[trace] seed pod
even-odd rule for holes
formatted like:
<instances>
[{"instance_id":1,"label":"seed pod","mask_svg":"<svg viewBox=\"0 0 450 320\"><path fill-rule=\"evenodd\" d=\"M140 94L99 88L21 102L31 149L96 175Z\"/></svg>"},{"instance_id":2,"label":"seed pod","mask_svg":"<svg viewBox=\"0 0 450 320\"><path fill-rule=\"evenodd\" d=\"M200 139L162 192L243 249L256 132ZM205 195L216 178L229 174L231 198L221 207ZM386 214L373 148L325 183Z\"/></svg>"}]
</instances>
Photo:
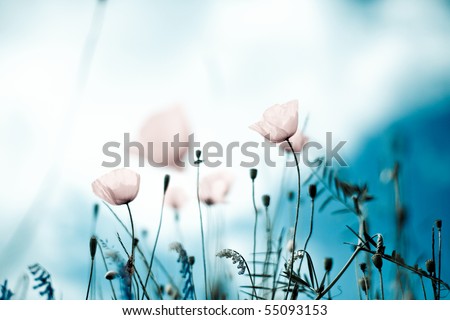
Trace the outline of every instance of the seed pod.
<instances>
[{"instance_id":1,"label":"seed pod","mask_svg":"<svg viewBox=\"0 0 450 320\"><path fill-rule=\"evenodd\" d=\"M196 154L195 152L197 160L200 160L201 154L201 150L196 150Z\"/></svg>"},{"instance_id":2,"label":"seed pod","mask_svg":"<svg viewBox=\"0 0 450 320\"><path fill-rule=\"evenodd\" d=\"M315 184L310 184L309 187L309 194L311 198L312 199L314 200L317 194L317 188Z\"/></svg>"},{"instance_id":3,"label":"seed pod","mask_svg":"<svg viewBox=\"0 0 450 320\"><path fill-rule=\"evenodd\" d=\"M378 234L377 242L376 253L379 254L384 254L385 249L383 237L381 234Z\"/></svg>"},{"instance_id":4,"label":"seed pod","mask_svg":"<svg viewBox=\"0 0 450 320\"><path fill-rule=\"evenodd\" d=\"M93 260L95 256L97 248L97 238L94 236L93 235L90 239L90 243L89 243L91 259Z\"/></svg>"},{"instance_id":5,"label":"seed pod","mask_svg":"<svg viewBox=\"0 0 450 320\"><path fill-rule=\"evenodd\" d=\"M377 253L372 256L372 261L374 265L377 269L381 271L381 269L383 265L383 260L381 254Z\"/></svg>"},{"instance_id":6,"label":"seed pod","mask_svg":"<svg viewBox=\"0 0 450 320\"><path fill-rule=\"evenodd\" d=\"M258 169L253 168L251 169L250 170L250 177L252 181L256 179L258 171L256 170Z\"/></svg>"},{"instance_id":7,"label":"seed pod","mask_svg":"<svg viewBox=\"0 0 450 320\"><path fill-rule=\"evenodd\" d=\"M105 278L108 280L113 280L117 278L119 276L118 272L114 271L115 270L111 270L109 271L105 274Z\"/></svg>"},{"instance_id":8,"label":"seed pod","mask_svg":"<svg viewBox=\"0 0 450 320\"><path fill-rule=\"evenodd\" d=\"M266 207L267 208L270 204L270 196L268 195L264 195L262 196L262 200L264 207Z\"/></svg>"},{"instance_id":9,"label":"seed pod","mask_svg":"<svg viewBox=\"0 0 450 320\"><path fill-rule=\"evenodd\" d=\"M330 271L331 271L333 264L333 259L329 257L326 257L324 260L324 267L325 271L329 272Z\"/></svg>"},{"instance_id":10,"label":"seed pod","mask_svg":"<svg viewBox=\"0 0 450 320\"><path fill-rule=\"evenodd\" d=\"M170 180L170 175L166 174L164 178L164 194L165 194L168 188Z\"/></svg>"},{"instance_id":11,"label":"seed pod","mask_svg":"<svg viewBox=\"0 0 450 320\"><path fill-rule=\"evenodd\" d=\"M288 199L289 201L293 201L295 196L295 193L293 191L289 191L291 192L288 192Z\"/></svg>"},{"instance_id":12,"label":"seed pod","mask_svg":"<svg viewBox=\"0 0 450 320\"><path fill-rule=\"evenodd\" d=\"M189 256L188 259L189 266L190 264L191 266L194 265L195 261L195 257L193 256Z\"/></svg>"},{"instance_id":13,"label":"seed pod","mask_svg":"<svg viewBox=\"0 0 450 320\"><path fill-rule=\"evenodd\" d=\"M97 203L95 203L93 209L93 213L94 219L97 219L99 211L99 204Z\"/></svg>"},{"instance_id":14,"label":"seed pod","mask_svg":"<svg viewBox=\"0 0 450 320\"><path fill-rule=\"evenodd\" d=\"M443 220L439 219L435 221L436 226L439 232L440 230L441 232L442 225L442 221Z\"/></svg>"},{"instance_id":15,"label":"seed pod","mask_svg":"<svg viewBox=\"0 0 450 320\"><path fill-rule=\"evenodd\" d=\"M171 284L167 284L165 287L165 291L167 295L172 296L173 296L173 295L175 292L175 290Z\"/></svg>"},{"instance_id":16,"label":"seed pod","mask_svg":"<svg viewBox=\"0 0 450 320\"><path fill-rule=\"evenodd\" d=\"M431 274L435 272L435 263L432 259L428 259L428 261L427 259L425 263L426 269L430 274Z\"/></svg>"},{"instance_id":17,"label":"seed pod","mask_svg":"<svg viewBox=\"0 0 450 320\"><path fill-rule=\"evenodd\" d=\"M367 269L367 267L366 263L360 263L360 265L359 265L362 272L365 273Z\"/></svg>"},{"instance_id":18,"label":"seed pod","mask_svg":"<svg viewBox=\"0 0 450 320\"><path fill-rule=\"evenodd\" d=\"M370 286L368 278L365 276L363 277L361 277L358 281L360 286L363 291L367 294L367 293L370 288Z\"/></svg>"}]
</instances>

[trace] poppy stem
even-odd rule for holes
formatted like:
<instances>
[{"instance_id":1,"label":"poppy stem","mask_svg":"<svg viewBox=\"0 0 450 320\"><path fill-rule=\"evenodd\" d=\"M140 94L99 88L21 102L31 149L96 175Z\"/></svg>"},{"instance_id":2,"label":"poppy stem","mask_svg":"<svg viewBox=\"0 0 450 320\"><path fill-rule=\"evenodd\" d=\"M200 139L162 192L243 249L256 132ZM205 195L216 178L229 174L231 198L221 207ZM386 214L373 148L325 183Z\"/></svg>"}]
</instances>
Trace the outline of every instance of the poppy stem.
<instances>
[{"instance_id":1,"label":"poppy stem","mask_svg":"<svg viewBox=\"0 0 450 320\"><path fill-rule=\"evenodd\" d=\"M92 258L91 261L90 272L88 285L87 289L86 298L87 301L89 298L89 294L92 280L93 272L94 262L94 258Z\"/></svg>"},{"instance_id":2,"label":"poppy stem","mask_svg":"<svg viewBox=\"0 0 450 320\"><path fill-rule=\"evenodd\" d=\"M381 293L382 299L383 300L385 300L384 292L384 288L383 277L381 267L379 270L380 286Z\"/></svg>"},{"instance_id":3,"label":"poppy stem","mask_svg":"<svg viewBox=\"0 0 450 320\"><path fill-rule=\"evenodd\" d=\"M151 256L149 263L149 266L148 271L144 285L145 289L147 286L150 275L152 271L152 267L155 255L155 253L160 233L162 224L163 214L164 209L165 197L166 193L164 192L162 200L159 222L155 241L152 251ZM143 293L142 298L143 299L144 298L144 294Z\"/></svg>"},{"instance_id":4,"label":"poppy stem","mask_svg":"<svg viewBox=\"0 0 450 320\"><path fill-rule=\"evenodd\" d=\"M206 300L208 296L207 291L208 293L207 274L206 260L205 247L204 233L203 226L203 219L202 215L200 198L199 185L199 173L200 163L197 163L197 199L199 212L200 222L201 237L202 247L202 254L203 262L204 276L205 296Z\"/></svg>"},{"instance_id":5,"label":"poppy stem","mask_svg":"<svg viewBox=\"0 0 450 320\"><path fill-rule=\"evenodd\" d=\"M303 251L306 251L307 247L308 244L311 238L313 230L313 224L314 216L315 204L314 197L311 201L311 217L309 233L305 242L304 246ZM298 270L300 272L303 260L303 256L300 261Z\"/></svg>"},{"instance_id":6,"label":"poppy stem","mask_svg":"<svg viewBox=\"0 0 450 320\"><path fill-rule=\"evenodd\" d=\"M101 246L99 242L97 245L102 257L102 260L105 268L105 272L107 272L109 271L104 254ZM107 280L109 281L114 300L117 300L117 298L116 294L112 280Z\"/></svg>"},{"instance_id":7,"label":"poppy stem","mask_svg":"<svg viewBox=\"0 0 450 320\"><path fill-rule=\"evenodd\" d=\"M134 260L135 241L135 237L134 224L132 214L128 203L126 204L128 211L130 220L131 228L132 245L131 249L131 256Z\"/></svg>"},{"instance_id":8,"label":"poppy stem","mask_svg":"<svg viewBox=\"0 0 450 320\"><path fill-rule=\"evenodd\" d=\"M291 261L294 261L295 247L296 237L299 217L300 203L301 181L300 171L298 159L291 143L288 138L286 141L288 144L294 156L294 157L296 164L297 173L298 181L297 202L296 208L296 212L294 228L293 239L293 248L291 257ZM286 292L285 300L287 300L292 280L292 277L294 265L292 262L291 269L290 271L289 269L289 277L288 286Z\"/></svg>"},{"instance_id":9,"label":"poppy stem","mask_svg":"<svg viewBox=\"0 0 450 320\"><path fill-rule=\"evenodd\" d=\"M131 270L134 269L134 259L135 241L135 237L134 224L130 207L129 208L129 203L126 204L127 207L130 219L131 228L132 232L131 247L131 255L129 259L130 266ZM130 298L132 295L132 281L130 284Z\"/></svg>"},{"instance_id":10,"label":"poppy stem","mask_svg":"<svg viewBox=\"0 0 450 320\"><path fill-rule=\"evenodd\" d=\"M252 198L253 206L255 213L255 218L253 234L253 275L254 281L255 283L256 267L256 244L257 232L258 212L256 205L255 198L255 184L253 179L252 182ZM249 277L252 277L251 273Z\"/></svg>"}]
</instances>

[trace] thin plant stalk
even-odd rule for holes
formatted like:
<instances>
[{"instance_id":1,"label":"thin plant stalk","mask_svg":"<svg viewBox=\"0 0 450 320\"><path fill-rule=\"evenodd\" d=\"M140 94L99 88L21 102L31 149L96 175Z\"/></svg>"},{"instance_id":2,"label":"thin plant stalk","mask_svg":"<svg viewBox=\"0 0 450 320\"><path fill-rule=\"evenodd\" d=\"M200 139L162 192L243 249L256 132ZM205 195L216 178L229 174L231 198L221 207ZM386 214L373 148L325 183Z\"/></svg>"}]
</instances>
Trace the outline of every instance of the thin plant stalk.
<instances>
[{"instance_id":1,"label":"thin plant stalk","mask_svg":"<svg viewBox=\"0 0 450 320\"><path fill-rule=\"evenodd\" d=\"M282 217L280 217L280 212L283 212L280 210L282 201L284 198L286 190L285 190L284 186L286 185L286 180L287 166L286 164L283 168L282 173L281 183L279 191L280 192L280 196L278 196L277 204L276 204L272 228L274 230L276 230L278 226L277 224L279 221L283 221ZM309 115L307 115L304 120L303 124L300 130L303 134L305 132L309 119ZM287 153L286 156L286 163L288 162L289 158L288 159L289 153Z\"/></svg>"},{"instance_id":2,"label":"thin plant stalk","mask_svg":"<svg viewBox=\"0 0 450 320\"><path fill-rule=\"evenodd\" d=\"M137 277L134 273L133 277L134 281L134 285L135 289L134 288L135 298L136 296L138 300L140 295L139 288L139 284L137 280Z\"/></svg>"},{"instance_id":3,"label":"thin plant stalk","mask_svg":"<svg viewBox=\"0 0 450 320\"><path fill-rule=\"evenodd\" d=\"M382 300L385 300L384 291L384 287L383 278L382 271L383 270L379 269L380 285L381 294Z\"/></svg>"},{"instance_id":4,"label":"thin plant stalk","mask_svg":"<svg viewBox=\"0 0 450 320\"><path fill-rule=\"evenodd\" d=\"M307 246L312 235L313 229L313 220L314 218L315 202L313 197L311 200L311 214L310 227L308 235L304 245L303 251L306 252ZM300 272L303 260L304 259L301 259L299 265L299 272Z\"/></svg>"},{"instance_id":5,"label":"thin plant stalk","mask_svg":"<svg viewBox=\"0 0 450 320\"><path fill-rule=\"evenodd\" d=\"M434 265L436 265L435 252L435 230L433 225L432 230L432 260ZM432 281L432 285L433 289L434 299L436 300L438 299L436 282L434 281ZM435 276L435 270L432 275L434 278Z\"/></svg>"},{"instance_id":6,"label":"thin plant stalk","mask_svg":"<svg viewBox=\"0 0 450 320\"><path fill-rule=\"evenodd\" d=\"M291 257L291 260L294 261L295 246L297 230L299 217L300 203L301 181L299 162L292 145L288 138L286 140L295 158L298 180L297 203L296 208L296 215L294 227L293 240L293 249ZM287 300L291 284L294 265L292 262L291 269L290 271L289 269L289 277L288 286L286 292L285 300Z\"/></svg>"},{"instance_id":7,"label":"thin plant stalk","mask_svg":"<svg viewBox=\"0 0 450 320\"><path fill-rule=\"evenodd\" d=\"M135 269L134 266L134 261L135 241L135 237L134 224L132 215L130 207L128 203L126 204L128 211L130 220L131 228L131 254L129 258L129 261L133 270ZM131 281L129 291L130 289L130 296L131 298L132 290L132 283Z\"/></svg>"},{"instance_id":8,"label":"thin plant stalk","mask_svg":"<svg viewBox=\"0 0 450 320\"><path fill-rule=\"evenodd\" d=\"M158 266L165 275L171 284L172 286L177 287L171 275L170 274L158 258L157 259L156 255L154 259ZM105 202L103 202L107 207L114 217L119 223L128 235L131 237L131 233L124 223L123 222L117 215L111 207ZM138 243L136 247L148 271L149 267L149 263L147 260L143 251ZM151 277L157 287L160 287L155 278L154 278L152 274Z\"/></svg>"},{"instance_id":9,"label":"thin plant stalk","mask_svg":"<svg viewBox=\"0 0 450 320\"><path fill-rule=\"evenodd\" d=\"M359 300L362 300L361 290L358 282L358 261L356 258L355 265L355 272L356 286L358 293Z\"/></svg>"},{"instance_id":10,"label":"thin plant stalk","mask_svg":"<svg viewBox=\"0 0 450 320\"><path fill-rule=\"evenodd\" d=\"M441 244L442 246L441 239L441 228L438 227L438 272L437 276L438 280L437 287L437 299L440 300L440 288L441 270Z\"/></svg>"},{"instance_id":11,"label":"thin plant stalk","mask_svg":"<svg viewBox=\"0 0 450 320\"><path fill-rule=\"evenodd\" d=\"M134 273L135 273L138 279L143 291L143 293L148 300L150 300L150 296L148 294L146 290L146 287L143 282L137 269L134 269ZM131 256L130 255L126 249L123 243L119 234L117 233L118 240L121 246L128 258L129 260ZM130 287L131 289L131 284Z\"/></svg>"},{"instance_id":12,"label":"thin plant stalk","mask_svg":"<svg viewBox=\"0 0 450 320\"><path fill-rule=\"evenodd\" d=\"M395 264L398 267L400 267L410 271L418 275L420 275L428 279L433 283L437 283L439 280L435 277L432 275L426 273L422 273L417 270L414 266L410 266L397 260L393 257L385 254L381 254L382 258L385 260ZM358 246L361 250L370 253L371 255L378 253L372 250L366 248L368 247L362 247ZM440 279L440 284L444 286L447 290L450 290L450 285L449 285L441 280Z\"/></svg>"},{"instance_id":13,"label":"thin plant stalk","mask_svg":"<svg viewBox=\"0 0 450 320\"><path fill-rule=\"evenodd\" d=\"M268 210L268 205L266 208L265 206L266 226L266 236L267 240L266 245L266 254L264 263L263 268L263 274L265 275L269 273L268 268L269 270L269 265L270 259L272 252L272 230L270 218ZM268 278L264 278L263 281L263 287L265 286L267 281L268 281Z\"/></svg>"},{"instance_id":14,"label":"thin plant stalk","mask_svg":"<svg viewBox=\"0 0 450 320\"><path fill-rule=\"evenodd\" d=\"M277 274L281 258L282 249L282 245L284 229L282 229L278 240L278 244L276 264L273 270L273 274L272 291L272 298L270 299L274 300L275 298L276 293L277 289L276 285L278 278L277 279Z\"/></svg>"},{"instance_id":15,"label":"thin plant stalk","mask_svg":"<svg viewBox=\"0 0 450 320\"><path fill-rule=\"evenodd\" d=\"M89 298L90 288L91 286L93 273L94 265L94 258L92 258L91 261L90 272L88 285L87 289L86 298L87 301Z\"/></svg>"},{"instance_id":16,"label":"thin plant stalk","mask_svg":"<svg viewBox=\"0 0 450 320\"><path fill-rule=\"evenodd\" d=\"M307 239L306 239L303 251L306 251L307 247L307 246L312 235L313 229L314 212L315 206L315 202L313 198L311 201L311 217L309 233Z\"/></svg>"},{"instance_id":17,"label":"thin plant stalk","mask_svg":"<svg viewBox=\"0 0 450 320\"><path fill-rule=\"evenodd\" d=\"M315 298L315 300L319 300L328 293L331 289L345 272L353 261L357 255L362 249L362 247L358 246L353 253L344 266L339 272L337 275L325 289L318 294Z\"/></svg>"},{"instance_id":18,"label":"thin plant stalk","mask_svg":"<svg viewBox=\"0 0 450 320\"><path fill-rule=\"evenodd\" d=\"M424 300L427 300L427 296L425 287L424 283L423 278L420 274L419 276L420 280L422 288L422 289L424 296Z\"/></svg>"},{"instance_id":19,"label":"thin plant stalk","mask_svg":"<svg viewBox=\"0 0 450 320\"><path fill-rule=\"evenodd\" d=\"M108 272L108 268L104 254L101 246L99 242L98 245L98 247L100 251L101 255L104 265L106 272ZM117 300L117 298L115 290L113 285L112 280L107 280L109 281L113 296L114 300Z\"/></svg>"},{"instance_id":20,"label":"thin plant stalk","mask_svg":"<svg viewBox=\"0 0 450 320\"><path fill-rule=\"evenodd\" d=\"M326 276L327 278L327 284L329 287L330 283L330 271L328 271ZM331 291L330 289L328 292L328 300L332 300Z\"/></svg>"},{"instance_id":21,"label":"thin plant stalk","mask_svg":"<svg viewBox=\"0 0 450 320\"><path fill-rule=\"evenodd\" d=\"M131 258L133 261L131 262L135 263L134 262L135 241L134 242L135 237L134 224L132 214L128 203L126 204L128 211L130 220L131 228L131 241L132 243Z\"/></svg>"},{"instance_id":22,"label":"thin plant stalk","mask_svg":"<svg viewBox=\"0 0 450 320\"><path fill-rule=\"evenodd\" d=\"M255 195L255 186L254 179L252 179L252 200L253 206L255 213L255 218L253 234L253 276L255 279L256 271L256 247L257 231L258 215L258 211L256 206ZM251 274L250 277L252 276Z\"/></svg>"},{"instance_id":23,"label":"thin plant stalk","mask_svg":"<svg viewBox=\"0 0 450 320\"><path fill-rule=\"evenodd\" d=\"M162 203L160 213L159 222L155 241L153 247L149 263L149 266L147 274L144 285L146 287L151 274L156 249L161 229L163 216L164 209L165 197L166 193L164 191L162 199ZM144 298L144 294L143 293L142 299Z\"/></svg>"},{"instance_id":24,"label":"thin plant stalk","mask_svg":"<svg viewBox=\"0 0 450 320\"><path fill-rule=\"evenodd\" d=\"M154 262L158 264L158 266L165 275L167 278L170 284L176 288L177 288L177 286L174 281L171 275L170 274L158 258L155 255L154 260ZM103 202L107 207L114 217L119 223L128 235L131 237L131 233L124 223L123 222L109 205L105 202ZM144 253L139 244L140 243L136 243L136 248L140 255L147 269L148 272L149 269L149 263L146 258ZM159 283L158 283L153 274L150 275L150 276L156 288L160 288L161 287ZM163 297L160 289L157 290L160 299L163 299Z\"/></svg>"},{"instance_id":25,"label":"thin plant stalk","mask_svg":"<svg viewBox=\"0 0 450 320\"><path fill-rule=\"evenodd\" d=\"M368 280L366 275L364 273L364 277L363 277L365 285L365 290L362 291L366 294L366 300L369 300L369 290L368 283L367 279Z\"/></svg>"},{"instance_id":26,"label":"thin plant stalk","mask_svg":"<svg viewBox=\"0 0 450 320\"><path fill-rule=\"evenodd\" d=\"M203 220L201 208L200 194L199 185L200 167L200 163L197 163L197 199L199 212L200 224L201 235L202 249L203 266L204 276L205 296L205 300L207 299L208 295L207 270L206 263L205 244L204 235L203 224Z\"/></svg>"},{"instance_id":27,"label":"thin plant stalk","mask_svg":"<svg viewBox=\"0 0 450 320\"><path fill-rule=\"evenodd\" d=\"M253 290L253 293L256 298L258 298L257 295L254 280L253 282L253 278L250 274L250 270L248 265L245 259L243 259L243 260L245 264L245 266L249 274L249 276Z\"/></svg>"}]
</instances>

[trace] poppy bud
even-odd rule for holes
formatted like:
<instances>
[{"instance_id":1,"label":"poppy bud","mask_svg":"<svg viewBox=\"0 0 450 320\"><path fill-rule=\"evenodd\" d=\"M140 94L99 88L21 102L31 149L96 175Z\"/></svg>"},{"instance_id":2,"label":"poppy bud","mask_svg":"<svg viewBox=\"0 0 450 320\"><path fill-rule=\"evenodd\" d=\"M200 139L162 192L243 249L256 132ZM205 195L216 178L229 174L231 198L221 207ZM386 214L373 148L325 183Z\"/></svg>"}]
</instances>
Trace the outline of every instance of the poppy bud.
<instances>
[{"instance_id":1,"label":"poppy bud","mask_svg":"<svg viewBox=\"0 0 450 320\"><path fill-rule=\"evenodd\" d=\"M90 249L90 253L92 261L93 260L95 256L97 248L97 238L94 236L93 235L90 239L90 244L89 242Z\"/></svg>"},{"instance_id":2,"label":"poppy bud","mask_svg":"<svg viewBox=\"0 0 450 320\"><path fill-rule=\"evenodd\" d=\"M109 271L105 274L105 278L108 280L113 280L117 278L119 276L118 272L114 271L115 270L111 270Z\"/></svg>"},{"instance_id":3,"label":"poppy bud","mask_svg":"<svg viewBox=\"0 0 450 320\"><path fill-rule=\"evenodd\" d=\"M257 169L252 168L251 170L250 168L250 177L252 181L256 179L257 175L257 171L258 173Z\"/></svg>"},{"instance_id":4,"label":"poppy bud","mask_svg":"<svg viewBox=\"0 0 450 320\"><path fill-rule=\"evenodd\" d=\"M381 254L377 254L379 253L372 255L372 261L375 267L379 270L381 270L383 264L383 260Z\"/></svg>"},{"instance_id":5,"label":"poppy bud","mask_svg":"<svg viewBox=\"0 0 450 320\"><path fill-rule=\"evenodd\" d=\"M365 273L367 269L367 267L366 263L362 263L359 265L362 272Z\"/></svg>"},{"instance_id":6,"label":"poppy bud","mask_svg":"<svg viewBox=\"0 0 450 320\"><path fill-rule=\"evenodd\" d=\"M435 263L432 259L428 259L428 261L427 259L425 263L426 269L430 274L431 274L435 272Z\"/></svg>"},{"instance_id":7,"label":"poppy bud","mask_svg":"<svg viewBox=\"0 0 450 320\"><path fill-rule=\"evenodd\" d=\"M289 192L288 193L288 199L289 201L293 201L295 196L295 193L291 191Z\"/></svg>"},{"instance_id":8,"label":"poppy bud","mask_svg":"<svg viewBox=\"0 0 450 320\"><path fill-rule=\"evenodd\" d=\"M436 226L439 232L441 230L442 226L442 221L443 220L439 219L435 221Z\"/></svg>"},{"instance_id":9,"label":"poppy bud","mask_svg":"<svg viewBox=\"0 0 450 320\"><path fill-rule=\"evenodd\" d=\"M266 207L267 208L270 204L270 196L268 195L264 195L262 196L262 200L264 207Z\"/></svg>"},{"instance_id":10,"label":"poppy bud","mask_svg":"<svg viewBox=\"0 0 450 320\"><path fill-rule=\"evenodd\" d=\"M333 264L333 259L329 257L328 257L324 259L324 267L325 271L329 272L330 271L331 271Z\"/></svg>"},{"instance_id":11,"label":"poppy bud","mask_svg":"<svg viewBox=\"0 0 450 320\"><path fill-rule=\"evenodd\" d=\"M165 194L168 188L170 180L170 175L166 174L164 178L164 194Z\"/></svg>"},{"instance_id":12,"label":"poppy bud","mask_svg":"<svg viewBox=\"0 0 450 320\"><path fill-rule=\"evenodd\" d=\"M97 203L95 203L93 209L94 220L95 219L97 219L99 211L99 204Z\"/></svg>"},{"instance_id":13,"label":"poppy bud","mask_svg":"<svg viewBox=\"0 0 450 320\"><path fill-rule=\"evenodd\" d=\"M311 198L312 199L314 200L317 194L317 188L315 184L311 184L310 186L309 184L309 194Z\"/></svg>"}]
</instances>

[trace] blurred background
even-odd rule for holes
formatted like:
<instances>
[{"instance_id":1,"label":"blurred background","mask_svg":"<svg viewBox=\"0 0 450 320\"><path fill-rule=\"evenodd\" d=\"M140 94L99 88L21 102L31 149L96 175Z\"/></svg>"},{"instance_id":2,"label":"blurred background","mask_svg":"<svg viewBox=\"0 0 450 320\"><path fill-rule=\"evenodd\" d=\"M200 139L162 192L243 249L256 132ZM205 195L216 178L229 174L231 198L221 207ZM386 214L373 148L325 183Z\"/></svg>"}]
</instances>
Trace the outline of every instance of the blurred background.
<instances>
[{"instance_id":1,"label":"blurred background","mask_svg":"<svg viewBox=\"0 0 450 320\"><path fill-rule=\"evenodd\" d=\"M91 182L111 169L102 167L104 144L109 141L123 142L124 132L137 137L147 117L164 111L176 104L183 108L189 128L199 142L261 141L261 137L247 127L261 118L262 111L273 104L298 99L300 124L309 118L305 132L312 140L324 142L326 132L333 132L333 141L347 141L342 151L348 166L338 172L347 180L359 184L366 183L376 199L366 207L371 232L384 234L388 253L395 248L395 204L393 183L379 178L398 162L402 202L407 210L405 233L408 263L422 265L431 255L431 228L436 219L443 219L443 262L449 264L448 195L450 191L450 148L447 140L450 132L450 6L448 1L391 0L297 1L143 1L95 0L65 1L0 1L0 178L0 282L7 278L13 286L32 263L39 262L51 273L58 299L84 299L90 262L88 244L92 229L92 206L100 200L91 192ZM134 169L141 174L141 191L132 206L139 232L148 229L149 247L156 232L164 174L171 173L171 183L184 187L189 199L180 212L181 233L177 231L172 210L166 209L157 255L176 270L176 254L168 250L169 242L182 240L188 252L200 258L198 215L195 190L196 168L190 167L180 170L147 167ZM235 180L224 204L213 207L210 213L223 226L223 245L247 255L251 253L253 213L248 168L239 167L242 156L236 149L229 172ZM357 241L344 225L358 227L352 214L332 215L326 211L317 215L310 249L320 271L323 257L333 256L335 273L352 252L342 243ZM256 191L258 206L262 194L268 194L283 208L288 207L286 192L296 190L295 169L289 167L285 184L280 188L285 160L278 156L275 169L259 164ZM115 242L115 231L122 231L105 207L101 206L97 232L99 237ZM351 269L334 293L337 299L358 299L355 275ZM127 222L127 209L119 207L116 212ZM304 239L308 225L301 225L300 239ZM310 169L302 166L302 176L309 177ZM448 268L443 268L444 279L450 280ZM98 278L102 278L103 268L97 266ZM201 280L201 268L198 262L196 273ZM205 167L201 175L215 170ZM423 298L418 290L413 297ZM306 199L303 208L310 208Z\"/></svg>"}]
</instances>

